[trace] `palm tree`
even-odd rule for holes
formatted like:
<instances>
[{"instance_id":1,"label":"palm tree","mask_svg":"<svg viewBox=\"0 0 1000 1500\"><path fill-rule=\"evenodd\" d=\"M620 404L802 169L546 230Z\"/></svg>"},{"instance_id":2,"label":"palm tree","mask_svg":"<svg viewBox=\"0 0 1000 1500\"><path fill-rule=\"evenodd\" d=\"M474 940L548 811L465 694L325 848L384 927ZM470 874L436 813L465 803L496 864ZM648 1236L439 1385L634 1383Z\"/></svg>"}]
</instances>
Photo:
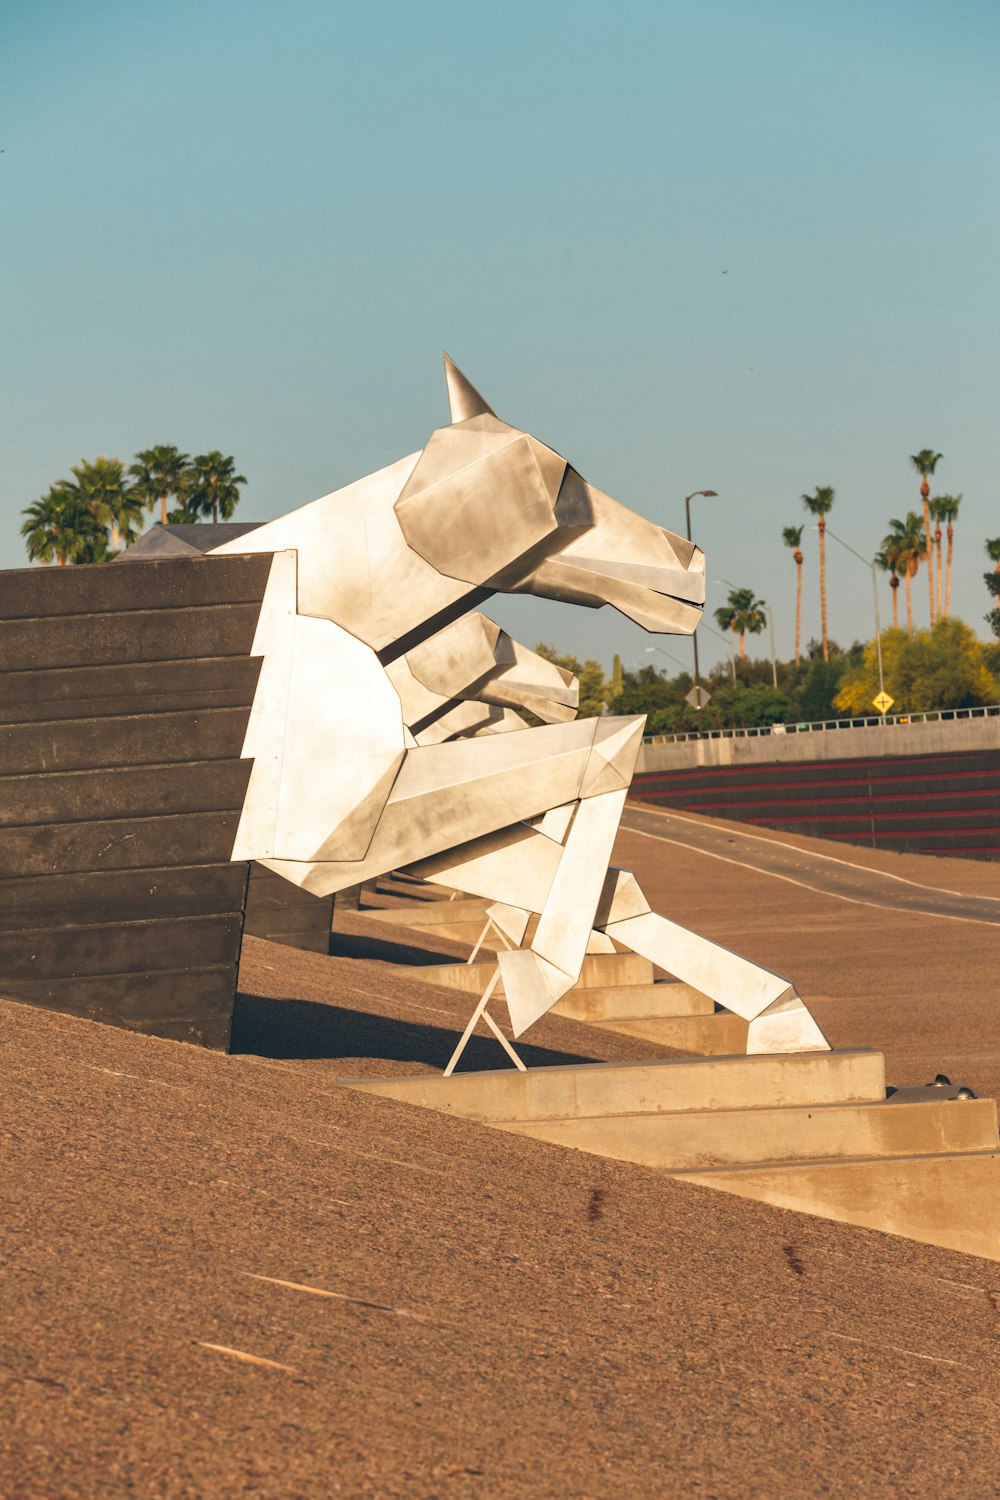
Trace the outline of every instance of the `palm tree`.
<instances>
[{"instance_id":1,"label":"palm tree","mask_svg":"<svg viewBox=\"0 0 1000 1500\"><path fill-rule=\"evenodd\" d=\"M29 560L65 566L69 562L102 561L101 551L107 552L106 535L103 527L99 526L76 486L65 480L55 483L47 493L22 512L27 518L21 528Z\"/></svg>"},{"instance_id":2,"label":"palm tree","mask_svg":"<svg viewBox=\"0 0 1000 1500\"><path fill-rule=\"evenodd\" d=\"M801 498L810 513L818 518L821 613L822 653L824 662L829 660L827 621L826 572L825 565L825 543L826 515L832 507L835 499L835 490L831 487L816 486L813 496L803 494Z\"/></svg>"},{"instance_id":3,"label":"palm tree","mask_svg":"<svg viewBox=\"0 0 1000 1500\"><path fill-rule=\"evenodd\" d=\"M721 629L739 634L739 655L742 660L745 656L745 633L758 634L766 627L765 601L755 599L752 589L740 588L731 590L728 605L715 611L715 618Z\"/></svg>"},{"instance_id":4,"label":"palm tree","mask_svg":"<svg viewBox=\"0 0 1000 1500\"><path fill-rule=\"evenodd\" d=\"M906 589L907 627L909 634L913 634L912 579L916 575L921 560L927 557L927 537L920 514L915 512L908 512L904 522L893 518L890 523L892 530L883 543L883 548L893 547L903 572Z\"/></svg>"},{"instance_id":5,"label":"palm tree","mask_svg":"<svg viewBox=\"0 0 1000 1500\"><path fill-rule=\"evenodd\" d=\"M929 497L930 489L928 480L934 473L938 462L943 458L943 454L935 452L931 449L925 448L910 457L911 464L921 475L921 485L920 489L923 505L923 516L927 555L931 557L931 539ZM934 624L936 618L933 567L928 566L930 610L930 624Z\"/></svg>"},{"instance_id":6,"label":"palm tree","mask_svg":"<svg viewBox=\"0 0 1000 1500\"><path fill-rule=\"evenodd\" d=\"M800 665L800 637L802 586L803 580L802 568L804 557L800 547L804 526L786 526L781 533L786 546L793 550L793 557L797 571L795 646L795 664Z\"/></svg>"},{"instance_id":7,"label":"palm tree","mask_svg":"<svg viewBox=\"0 0 1000 1500\"><path fill-rule=\"evenodd\" d=\"M939 518L946 523L948 548L947 552L944 617L950 618L950 603L954 531L953 524L957 518L962 498L961 494L955 496L946 495L937 498Z\"/></svg>"},{"instance_id":8,"label":"palm tree","mask_svg":"<svg viewBox=\"0 0 1000 1500\"><path fill-rule=\"evenodd\" d=\"M226 521L231 517L240 498L238 486L248 483L246 478L234 472L234 461L232 457L225 457L216 449L195 458L184 474L181 493L185 510L192 521L211 514L213 524L218 524L220 517Z\"/></svg>"},{"instance_id":9,"label":"palm tree","mask_svg":"<svg viewBox=\"0 0 1000 1500\"><path fill-rule=\"evenodd\" d=\"M943 605L942 552L942 536L941 523L944 518L940 508L943 497L931 497L928 502L928 509L933 528L931 536L932 544L929 565L935 572L935 616L938 621L944 617Z\"/></svg>"},{"instance_id":10,"label":"palm tree","mask_svg":"<svg viewBox=\"0 0 1000 1500\"><path fill-rule=\"evenodd\" d=\"M887 535L875 556L874 561L879 568L889 573L889 580L891 591L893 619L893 629L898 629L898 591L900 584L899 572L901 565L901 558L896 537Z\"/></svg>"},{"instance_id":11,"label":"palm tree","mask_svg":"<svg viewBox=\"0 0 1000 1500\"><path fill-rule=\"evenodd\" d=\"M183 475L190 462L189 457L171 445L157 445L149 449L140 451L128 471L136 482L133 488L143 500L147 509L152 511L158 502L160 507L160 524L168 524L167 497L180 495Z\"/></svg>"},{"instance_id":12,"label":"palm tree","mask_svg":"<svg viewBox=\"0 0 1000 1500\"><path fill-rule=\"evenodd\" d=\"M121 538L127 546L136 538L145 508L141 496L127 486L124 466L121 460L100 456L93 460L83 460L71 468L80 496L99 526L109 527L111 532L111 549L117 552Z\"/></svg>"}]
</instances>

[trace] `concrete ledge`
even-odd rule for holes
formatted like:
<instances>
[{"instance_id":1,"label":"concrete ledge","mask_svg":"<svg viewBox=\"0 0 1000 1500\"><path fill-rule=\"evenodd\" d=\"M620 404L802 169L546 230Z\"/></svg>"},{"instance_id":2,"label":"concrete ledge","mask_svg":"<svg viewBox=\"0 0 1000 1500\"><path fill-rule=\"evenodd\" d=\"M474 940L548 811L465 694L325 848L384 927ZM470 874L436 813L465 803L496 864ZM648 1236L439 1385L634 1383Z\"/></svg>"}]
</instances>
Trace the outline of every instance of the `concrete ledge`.
<instances>
[{"instance_id":1,"label":"concrete ledge","mask_svg":"<svg viewBox=\"0 0 1000 1500\"><path fill-rule=\"evenodd\" d=\"M642 1017L603 1022L588 1022L596 1029L634 1037L697 1056L724 1056L747 1051L748 1022L730 1012L720 1011L709 1015Z\"/></svg>"},{"instance_id":2,"label":"concrete ledge","mask_svg":"<svg viewBox=\"0 0 1000 1500\"><path fill-rule=\"evenodd\" d=\"M1000 749L1000 716L970 719L900 724L895 723L792 734L770 734L743 737L727 736L656 744L644 740L637 766L637 775L694 767L814 762L855 758L922 756L986 751Z\"/></svg>"},{"instance_id":3,"label":"concrete ledge","mask_svg":"<svg viewBox=\"0 0 1000 1500\"><path fill-rule=\"evenodd\" d=\"M876 1156L905 1156L998 1149L996 1103L990 1099L901 1104L879 1103L812 1105L770 1109L697 1111L560 1120L505 1121L502 1129L607 1157L680 1171L695 1171L710 1167Z\"/></svg>"},{"instance_id":4,"label":"concrete ledge","mask_svg":"<svg viewBox=\"0 0 1000 1500\"><path fill-rule=\"evenodd\" d=\"M678 1178L789 1209L871 1228L994 1260L1000 1260L1000 1150L975 1153L831 1161L739 1168L732 1167L682 1174Z\"/></svg>"},{"instance_id":5,"label":"concrete ledge","mask_svg":"<svg viewBox=\"0 0 1000 1500\"><path fill-rule=\"evenodd\" d=\"M367 909L360 913L365 921L378 925L392 925L416 928L477 923L480 931L485 923L487 902L476 897L454 901L442 900L414 900L398 907Z\"/></svg>"},{"instance_id":6,"label":"concrete ledge","mask_svg":"<svg viewBox=\"0 0 1000 1500\"><path fill-rule=\"evenodd\" d=\"M707 1016L714 1013L714 1002L691 986L675 981L660 981L655 983L602 986L574 989L551 1009L553 1014L591 1023L644 1020L661 1017Z\"/></svg>"},{"instance_id":7,"label":"concrete ledge","mask_svg":"<svg viewBox=\"0 0 1000 1500\"><path fill-rule=\"evenodd\" d=\"M577 988L652 985L654 971L651 963L638 955L629 953L587 955L584 960ZM494 974L496 966L493 962L459 963L439 965L404 967L405 977L454 989L479 997ZM495 991L501 997L503 993L502 980Z\"/></svg>"},{"instance_id":8,"label":"concrete ledge","mask_svg":"<svg viewBox=\"0 0 1000 1500\"><path fill-rule=\"evenodd\" d=\"M647 1114L693 1110L779 1108L794 1105L872 1102L885 1100L884 1056L865 1049L813 1053L673 1059L648 1062L535 1068L522 1073L511 1070L370 1080L339 1079L342 1084L406 1102L486 1122L580 1119L584 1117Z\"/></svg>"}]
</instances>

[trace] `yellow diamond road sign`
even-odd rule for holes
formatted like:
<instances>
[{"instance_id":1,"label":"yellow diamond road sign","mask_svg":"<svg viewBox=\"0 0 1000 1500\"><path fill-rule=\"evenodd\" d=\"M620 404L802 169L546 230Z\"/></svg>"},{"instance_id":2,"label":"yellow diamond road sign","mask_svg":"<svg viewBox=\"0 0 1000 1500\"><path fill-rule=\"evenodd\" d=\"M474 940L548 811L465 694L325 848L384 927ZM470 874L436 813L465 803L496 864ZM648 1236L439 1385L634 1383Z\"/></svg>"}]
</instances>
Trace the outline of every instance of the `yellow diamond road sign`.
<instances>
[{"instance_id":1,"label":"yellow diamond road sign","mask_svg":"<svg viewBox=\"0 0 1000 1500\"><path fill-rule=\"evenodd\" d=\"M883 690L873 699L873 704L880 714L886 714L893 705L895 701L888 693Z\"/></svg>"}]
</instances>

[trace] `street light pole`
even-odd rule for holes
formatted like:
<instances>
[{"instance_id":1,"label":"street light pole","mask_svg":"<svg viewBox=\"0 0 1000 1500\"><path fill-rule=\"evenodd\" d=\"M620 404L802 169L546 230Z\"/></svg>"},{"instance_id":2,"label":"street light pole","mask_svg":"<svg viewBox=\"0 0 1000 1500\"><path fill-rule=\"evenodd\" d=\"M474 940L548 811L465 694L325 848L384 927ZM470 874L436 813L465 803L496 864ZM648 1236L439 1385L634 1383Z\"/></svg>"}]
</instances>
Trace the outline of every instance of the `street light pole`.
<instances>
[{"instance_id":1,"label":"street light pole","mask_svg":"<svg viewBox=\"0 0 1000 1500\"><path fill-rule=\"evenodd\" d=\"M690 505L691 500L699 496L708 497L717 497L717 493L709 488L693 492L685 497L686 528L687 540L692 541ZM700 682L697 631L697 626L692 634L692 639L694 659L694 692L696 699L700 698Z\"/></svg>"},{"instance_id":2,"label":"street light pole","mask_svg":"<svg viewBox=\"0 0 1000 1500\"><path fill-rule=\"evenodd\" d=\"M730 657L731 670L733 685L736 686L737 682L736 664L735 653L730 642L721 633L706 625L703 620L697 628L706 630L720 640L725 646Z\"/></svg>"},{"instance_id":3,"label":"street light pole","mask_svg":"<svg viewBox=\"0 0 1000 1500\"><path fill-rule=\"evenodd\" d=\"M826 534L841 545L871 570L872 581L878 669L880 694L885 692L884 684L880 618L877 583L877 570L875 562L867 559L841 538L831 531L828 524L825 528Z\"/></svg>"}]
</instances>

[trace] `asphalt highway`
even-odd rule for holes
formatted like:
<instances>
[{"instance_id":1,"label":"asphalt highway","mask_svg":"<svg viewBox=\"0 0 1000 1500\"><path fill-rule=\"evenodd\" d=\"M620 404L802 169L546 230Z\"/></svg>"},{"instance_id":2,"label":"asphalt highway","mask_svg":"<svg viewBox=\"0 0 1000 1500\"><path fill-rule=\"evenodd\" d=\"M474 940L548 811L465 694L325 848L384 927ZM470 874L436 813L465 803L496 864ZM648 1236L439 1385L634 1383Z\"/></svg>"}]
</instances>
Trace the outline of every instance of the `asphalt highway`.
<instances>
[{"instance_id":1,"label":"asphalt highway","mask_svg":"<svg viewBox=\"0 0 1000 1500\"><path fill-rule=\"evenodd\" d=\"M623 817L622 827L667 844L673 844L795 884L800 887L850 902L911 913L1000 926L1000 898L967 894L913 881L769 837L736 830L732 824L720 824L666 810L652 810L629 805Z\"/></svg>"}]
</instances>

